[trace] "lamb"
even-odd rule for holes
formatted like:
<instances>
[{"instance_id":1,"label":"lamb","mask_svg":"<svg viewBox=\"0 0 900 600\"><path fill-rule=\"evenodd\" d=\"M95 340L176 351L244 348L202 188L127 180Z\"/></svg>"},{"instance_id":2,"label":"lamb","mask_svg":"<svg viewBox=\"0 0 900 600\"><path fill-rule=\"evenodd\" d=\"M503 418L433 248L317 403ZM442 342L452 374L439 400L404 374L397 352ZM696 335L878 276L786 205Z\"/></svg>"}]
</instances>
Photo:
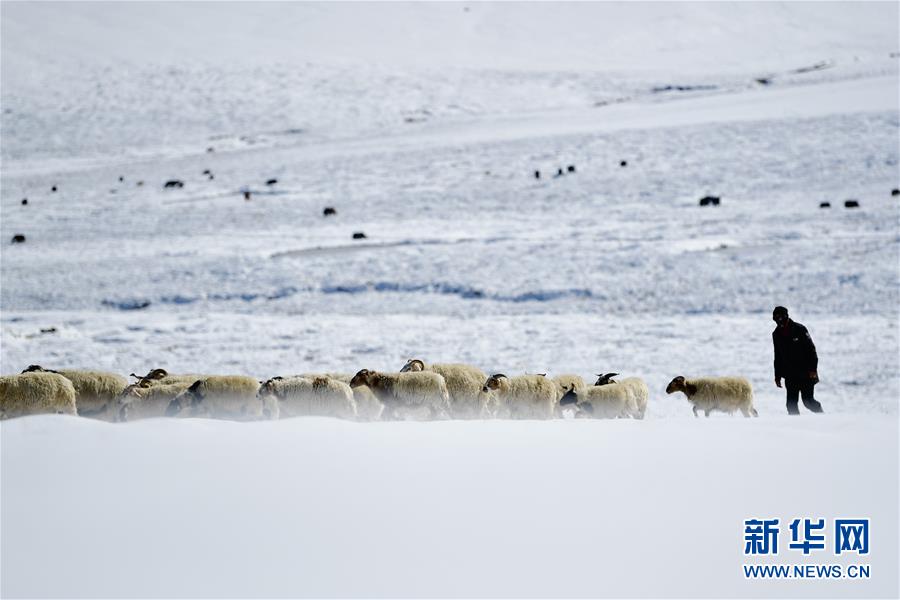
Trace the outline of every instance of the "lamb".
<instances>
[{"instance_id":1,"label":"lamb","mask_svg":"<svg viewBox=\"0 0 900 600\"><path fill-rule=\"evenodd\" d=\"M759 416L752 403L752 387L749 381L742 377L712 377L687 379L682 376L677 376L668 385L666 389L667 395L679 391L683 392L691 404L694 415L699 417L698 410L702 410L708 418L713 409L731 414L739 409L745 417Z\"/></svg>"},{"instance_id":2,"label":"lamb","mask_svg":"<svg viewBox=\"0 0 900 600\"><path fill-rule=\"evenodd\" d=\"M400 372L433 372L443 376L450 394L452 417L456 419L480 419L488 417L496 410L496 399L493 393L483 391L483 384L486 378L485 373L476 367L463 364L432 364L428 365L419 359L409 359Z\"/></svg>"},{"instance_id":3,"label":"lamb","mask_svg":"<svg viewBox=\"0 0 900 600\"><path fill-rule=\"evenodd\" d=\"M279 418L279 405L277 400L272 396L258 397L259 383L255 378L244 376L209 376L194 383L170 402L166 409L166 416L218 418L241 421L275 419Z\"/></svg>"},{"instance_id":4,"label":"lamb","mask_svg":"<svg viewBox=\"0 0 900 600\"><path fill-rule=\"evenodd\" d=\"M450 409L449 393L445 380L440 374L429 372L384 373L362 369L350 381L351 388L366 385L385 406L385 413L390 419L411 420L449 419Z\"/></svg>"},{"instance_id":5,"label":"lamb","mask_svg":"<svg viewBox=\"0 0 900 600\"><path fill-rule=\"evenodd\" d=\"M59 374L47 372L32 372L0 377L0 420L22 416L37 414L77 414L75 389L71 381Z\"/></svg>"},{"instance_id":6,"label":"lamb","mask_svg":"<svg viewBox=\"0 0 900 600\"><path fill-rule=\"evenodd\" d=\"M353 391L347 383L325 377L296 377L286 378L276 377L264 382L258 391L261 398L271 396L278 400L279 408L279 418L306 416L325 416L353 420L357 419L357 408Z\"/></svg>"},{"instance_id":7,"label":"lamb","mask_svg":"<svg viewBox=\"0 0 900 600\"><path fill-rule=\"evenodd\" d=\"M559 405L559 395L556 385L549 379L542 375L524 375L510 378L503 374L498 374L493 375L486 380L483 386L484 391L493 390L497 397L498 403L497 417L515 419L551 419L557 414Z\"/></svg>"},{"instance_id":8,"label":"lamb","mask_svg":"<svg viewBox=\"0 0 900 600\"><path fill-rule=\"evenodd\" d=\"M117 420L117 400L128 384L126 379L118 374L106 372L78 370L63 370L57 371L45 369L38 365L31 365L22 372L47 372L59 374L71 381L76 392L76 401L77 411L80 416L96 418L111 421Z\"/></svg>"}]
</instances>

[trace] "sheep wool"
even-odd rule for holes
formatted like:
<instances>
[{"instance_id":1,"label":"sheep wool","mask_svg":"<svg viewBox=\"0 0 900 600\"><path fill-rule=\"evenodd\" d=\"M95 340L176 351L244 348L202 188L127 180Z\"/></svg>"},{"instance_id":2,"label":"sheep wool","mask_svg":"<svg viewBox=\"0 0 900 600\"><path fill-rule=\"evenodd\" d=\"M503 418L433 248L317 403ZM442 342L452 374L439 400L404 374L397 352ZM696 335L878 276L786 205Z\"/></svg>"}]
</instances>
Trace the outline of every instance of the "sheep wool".
<instances>
[{"instance_id":1,"label":"sheep wool","mask_svg":"<svg viewBox=\"0 0 900 600\"><path fill-rule=\"evenodd\" d=\"M76 392L76 403L79 415L111 421L116 420L117 406L117 400L128 384L125 378L115 373L95 371L73 370L59 370L60 374L71 381Z\"/></svg>"},{"instance_id":2,"label":"sheep wool","mask_svg":"<svg viewBox=\"0 0 900 600\"><path fill-rule=\"evenodd\" d=\"M713 410L732 414L739 409L745 417L758 416L758 412L753 406L752 386L746 378L740 377L719 377L687 378L678 375L667 385L666 392L670 394L681 391L692 405L692 409L695 416L699 416L698 411L703 411L707 418Z\"/></svg>"},{"instance_id":3,"label":"sheep wool","mask_svg":"<svg viewBox=\"0 0 900 600\"><path fill-rule=\"evenodd\" d=\"M201 417L242 421L274 419L279 418L279 403L272 395L261 399L258 394L260 384L255 378L244 376L211 376L195 382L186 390L172 400L166 410L166 415L185 417Z\"/></svg>"},{"instance_id":4,"label":"sheep wool","mask_svg":"<svg viewBox=\"0 0 900 600\"><path fill-rule=\"evenodd\" d=\"M117 401L117 420L123 422L151 418L166 417L166 410L172 400L189 388L192 382L180 382L176 383L150 385L142 388L139 384L133 384L127 387L119 397Z\"/></svg>"},{"instance_id":5,"label":"sheep wool","mask_svg":"<svg viewBox=\"0 0 900 600\"><path fill-rule=\"evenodd\" d=\"M384 418L386 414L390 419L411 420L448 419L450 414L450 406L449 393L443 377L433 372L384 373L363 369L357 373L351 381L351 387L366 385L385 406Z\"/></svg>"},{"instance_id":6,"label":"sheep wool","mask_svg":"<svg viewBox=\"0 0 900 600\"><path fill-rule=\"evenodd\" d=\"M435 372L444 378L450 396L451 414L453 419L481 419L490 416L494 409L496 401L491 391L483 392L483 386L486 376L482 370L470 365L463 364L443 363L427 364L419 359L410 359L400 372Z\"/></svg>"},{"instance_id":7,"label":"sheep wool","mask_svg":"<svg viewBox=\"0 0 900 600\"><path fill-rule=\"evenodd\" d=\"M59 374L46 372L31 372L0 377L0 419L4 419L37 414L77 414L75 389L71 381Z\"/></svg>"},{"instance_id":8,"label":"sheep wool","mask_svg":"<svg viewBox=\"0 0 900 600\"><path fill-rule=\"evenodd\" d=\"M494 374L486 380L484 387L493 390L498 400L497 418L514 419L552 419L558 413L559 397L556 385L549 379L542 375L523 375L510 378L503 374Z\"/></svg>"},{"instance_id":9,"label":"sheep wool","mask_svg":"<svg viewBox=\"0 0 900 600\"><path fill-rule=\"evenodd\" d=\"M627 390L626 395L626 402L623 415L629 417L636 419L643 419L646 413L649 397L649 388L642 379L635 377L623 379L615 383L595 387L605 387L608 385L617 385L622 386Z\"/></svg>"},{"instance_id":10,"label":"sheep wool","mask_svg":"<svg viewBox=\"0 0 900 600\"><path fill-rule=\"evenodd\" d=\"M268 380L260 387L260 397L273 396L277 399L279 406L279 418L307 416L319 416L355 420L357 416L357 407L352 389L347 383L325 377L293 377L291 378L276 378Z\"/></svg>"},{"instance_id":11,"label":"sheep wool","mask_svg":"<svg viewBox=\"0 0 900 600\"><path fill-rule=\"evenodd\" d=\"M581 418L612 419L626 416L629 397L629 388L618 383L595 386L591 386L579 389L573 385L560 401L562 405L575 403L579 411L577 416Z\"/></svg>"}]
</instances>

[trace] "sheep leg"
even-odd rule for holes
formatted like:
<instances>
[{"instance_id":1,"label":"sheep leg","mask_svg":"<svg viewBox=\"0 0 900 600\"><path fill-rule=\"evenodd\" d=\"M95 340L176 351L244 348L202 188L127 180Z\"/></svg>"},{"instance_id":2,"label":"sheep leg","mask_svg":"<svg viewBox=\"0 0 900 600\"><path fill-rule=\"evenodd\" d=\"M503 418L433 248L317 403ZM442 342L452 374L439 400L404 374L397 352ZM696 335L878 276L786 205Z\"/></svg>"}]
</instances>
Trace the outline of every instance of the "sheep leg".
<instances>
[{"instance_id":1,"label":"sheep leg","mask_svg":"<svg viewBox=\"0 0 900 600\"><path fill-rule=\"evenodd\" d=\"M706 409L708 410L705 410L705 417L709 418L711 410L710 409Z\"/></svg>"},{"instance_id":2,"label":"sheep leg","mask_svg":"<svg viewBox=\"0 0 900 600\"><path fill-rule=\"evenodd\" d=\"M693 413L695 417L699 417L698 408L697 406L693 406L692 409Z\"/></svg>"}]
</instances>

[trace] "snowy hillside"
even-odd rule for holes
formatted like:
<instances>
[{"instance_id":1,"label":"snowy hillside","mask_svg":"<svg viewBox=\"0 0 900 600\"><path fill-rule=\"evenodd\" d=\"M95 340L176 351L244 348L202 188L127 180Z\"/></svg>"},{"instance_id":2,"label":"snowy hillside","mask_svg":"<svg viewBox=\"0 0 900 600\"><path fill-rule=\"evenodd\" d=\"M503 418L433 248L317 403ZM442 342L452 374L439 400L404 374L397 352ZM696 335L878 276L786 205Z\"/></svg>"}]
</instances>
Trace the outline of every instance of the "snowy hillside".
<instances>
[{"instance_id":1,"label":"snowy hillside","mask_svg":"<svg viewBox=\"0 0 900 600\"><path fill-rule=\"evenodd\" d=\"M409 357L472 363L489 372L643 376L651 390L648 420L354 424L317 419L252 424L162 420L112 425L84 419L39 416L2 423L2 597L241 596L463 596L896 597L900 322L900 198L900 109L897 3L1 3L0 8L0 375L17 373L30 364L139 373L158 366L174 372L239 373L261 378L309 371L397 370ZM757 516L873 519L873 577L865 581L746 581L741 573L743 520ZM780 303L809 328L819 353L821 416L785 417L784 392L772 382L771 308ZM746 375L761 417L693 419L683 395L665 395L665 384L677 375ZM706 195L722 197L720 206L697 206Z\"/></svg>"}]
</instances>

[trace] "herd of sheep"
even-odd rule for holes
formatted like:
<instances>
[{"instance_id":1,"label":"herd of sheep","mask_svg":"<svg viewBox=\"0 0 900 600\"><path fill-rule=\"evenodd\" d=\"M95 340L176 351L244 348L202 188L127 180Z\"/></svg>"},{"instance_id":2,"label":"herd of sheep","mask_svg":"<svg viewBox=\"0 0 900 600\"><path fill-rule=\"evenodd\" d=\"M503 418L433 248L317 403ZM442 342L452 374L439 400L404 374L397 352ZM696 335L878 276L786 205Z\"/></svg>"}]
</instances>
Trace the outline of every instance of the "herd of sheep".
<instances>
[{"instance_id":1,"label":"herd of sheep","mask_svg":"<svg viewBox=\"0 0 900 600\"><path fill-rule=\"evenodd\" d=\"M243 421L280 419L307 416L330 417L356 421L474 419L531 419L544 420L564 417L609 419L622 418L644 419L650 391L644 381L636 377L615 380L616 373L603 374L590 386L579 375L557 375L529 374L513 376L498 373L489 376L477 367L461 364L428 364L418 359L410 359L399 372L384 372L362 369L355 374L325 373L274 377L262 382L252 377L191 374L176 375L158 367L141 376L132 373L133 384L116 373L76 370L49 370L33 364L20 374L0 377L0 419L36 414L70 414L117 422L157 417L197 417ZM669 383L666 393L682 392L693 406L694 415L716 411L756 416L750 383L743 377L691 378L678 376Z\"/></svg>"}]
</instances>

